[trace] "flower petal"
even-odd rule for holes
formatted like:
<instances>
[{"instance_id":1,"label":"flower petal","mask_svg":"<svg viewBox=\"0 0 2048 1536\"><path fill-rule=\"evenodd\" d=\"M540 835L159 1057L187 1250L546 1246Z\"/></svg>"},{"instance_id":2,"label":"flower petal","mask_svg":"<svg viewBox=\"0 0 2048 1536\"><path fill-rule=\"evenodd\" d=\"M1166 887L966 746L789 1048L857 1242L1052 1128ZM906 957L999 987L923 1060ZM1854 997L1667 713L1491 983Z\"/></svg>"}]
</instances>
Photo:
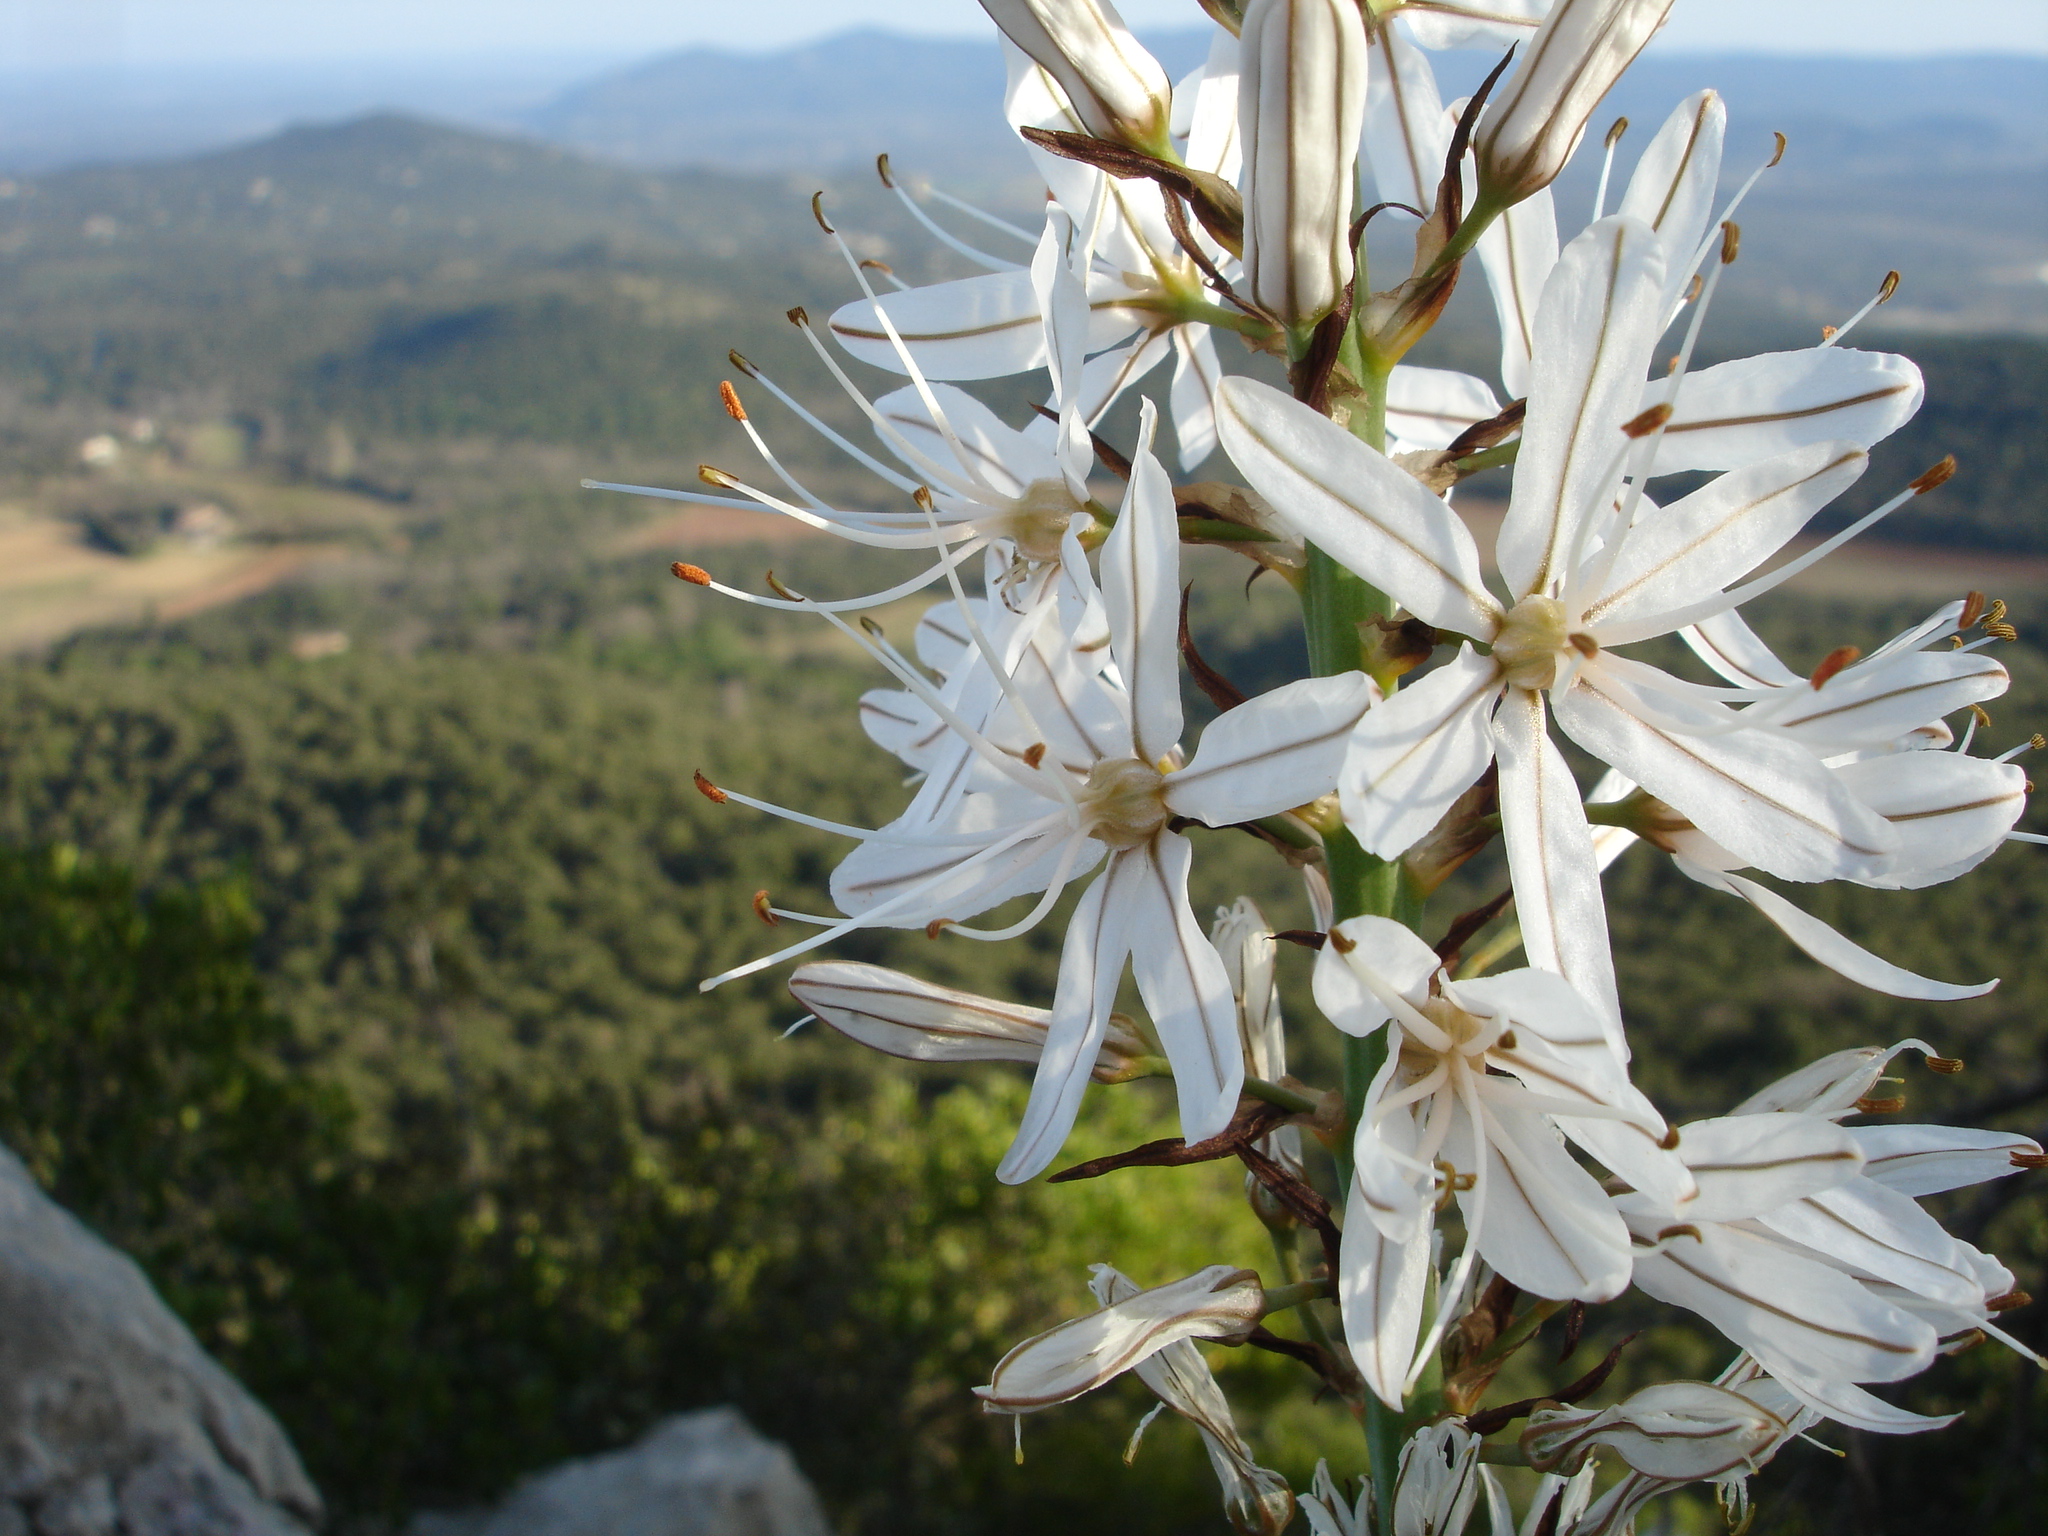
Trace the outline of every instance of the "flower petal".
<instances>
[{"instance_id":1,"label":"flower petal","mask_svg":"<svg viewBox=\"0 0 2048 1536\"><path fill-rule=\"evenodd\" d=\"M1948 715L2003 694L2010 683L2005 667L1986 654L1949 651L1911 651L1840 672L1821 688L1791 688L1741 712L1743 719L1790 735L1815 752L1825 755L1892 743ZM1911 756L1948 756L1915 752Z\"/></svg>"},{"instance_id":2,"label":"flower petal","mask_svg":"<svg viewBox=\"0 0 2048 1536\"><path fill-rule=\"evenodd\" d=\"M1766 1365L1831 1380L1894 1382L1918 1373L1931 1361L1936 1340L1934 1328L1881 1300L1853 1278L1755 1233L1711 1223L1701 1226L1699 1237L1675 1236L1660 1252L1637 1257L1634 1282L1652 1297L1692 1310Z\"/></svg>"},{"instance_id":3,"label":"flower petal","mask_svg":"<svg viewBox=\"0 0 2048 1536\"><path fill-rule=\"evenodd\" d=\"M1181 1281L1143 1291L1126 1300L1062 1324L1017 1346L996 1366L988 1385L974 1388L988 1412L1025 1413L1068 1401L1135 1367L1176 1342L1193 1339L1241 1340L1256 1326L1264 1304L1263 1290L1256 1272L1215 1264Z\"/></svg>"},{"instance_id":4,"label":"flower petal","mask_svg":"<svg viewBox=\"0 0 2048 1536\"><path fill-rule=\"evenodd\" d=\"M1573 740L1682 813L1709 838L1756 868L1792 880L1810 881L1878 873L1900 840L1890 826L1851 795L1812 752L1791 741L1764 731L1728 730L1721 711L1710 712L1667 691L1649 696L1643 684L1658 685L1664 675L1603 653L1584 667L1573 687L1552 696L1558 723ZM1697 719L1698 731L1681 728Z\"/></svg>"},{"instance_id":5,"label":"flower petal","mask_svg":"<svg viewBox=\"0 0 2048 1536\"><path fill-rule=\"evenodd\" d=\"M1483 586L1476 546L1461 519L1404 471L1327 418L1272 387L1240 376L1226 378L1217 390L1217 425L1224 450L1288 525L1434 627L1485 639L1497 632L1503 611Z\"/></svg>"},{"instance_id":6,"label":"flower petal","mask_svg":"<svg viewBox=\"0 0 2048 1536\"><path fill-rule=\"evenodd\" d=\"M1791 1112L1815 1116L1838 1117L1852 1112L1858 1101L1870 1093L1893 1058L1910 1048L1933 1057L1933 1048L1919 1039L1908 1039L1887 1047L1860 1047L1834 1052L1784 1076L1742 1102L1731 1113L1736 1116Z\"/></svg>"},{"instance_id":7,"label":"flower petal","mask_svg":"<svg viewBox=\"0 0 2048 1536\"><path fill-rule=\"evenodd\" d=\"M1389 436L1414 449L1443 449L1470 427L1496 417L1502 409L1492 389L1479 378L1458 372L1403 364L1394 367L1387 383L1387 429Z\"/></svg>"},{"instance_id":8,"label":"flower petal","mask_svg":"<svg viewBox=\"0 0 2048 1536\"><path fill-rule=\"evenodd\" d=\"M1746 623L1737 611L1730 609L1687 627L1678 632L1688 645L1715 672L1738 687L1789 686L1805 681L1783 664Z\"/></svg>"},{"instance_id":9,"label":"flower petal","mask_svg":"<svg viewBox=\"0 0 2048 1536\"><path fill-rule=\"evenodd\" d=\"M1597 859L1575 778L1546 731L1542 695L1511 688L1492 724L1500 771L1500 800L1504 840L1526 952L1533 965L1562 975L1599 1014L1615 1057L1624 1062L1630 1057L1622 1026Z\"/></svg>"},{"instance_id":10,"label":"flower petal","mask_svg":"<svg viewBox=\"0 0 2048 1536\"><path fill-rule=\"evenodd\" d=\"M1625 439L1619 428L1641 409L1642 380L1663 321L1659 305L1667 265L1661 240L1641 221L1616 217L1595 223L1566 247L1546 284L1539 304L1528 406L1510 504L1496 545L1500 572L1514 594L1554 593L1564 584L1582 523L1605 512L1620 470Z\"/></svg>"},{"instance_id":11,"label":"flower petal","mask_svg":"<svg viewBox=\"0 0 2048 1536\"><path fill-rule=\"evenodd\" d=\"M1500 369L1503 386L1510 398L1526 398L1530 392L1531 360L1536 343L1536 315L1544 288L1559 259L1560 246L1552 190L1546 187L1510 208L1484 231L1475 247L1491 291L1502 336Z\"/></svg>"},{"instance_id":12,"label":"flower petal","mask_svg":"<svg viewBox=\"0 0 2048 1536\"><path fill-rule=\"evenodd\" d=\"M1506 1279L1530 1293L1552 1299L1609 1300L1628 1286L1631 1262L1629 1233L1596 1180L1569 1155L1541 1114L1513 1105L1514 1089L1496 1089L1481 1098L1489 1122L1484 1137L1484 1205L1480 1213L1478 1190L1459 1193L1460 1210L1480 1223L1473 1236L1481 1256Z\"/></svg>"},{"instance_id":13,"label":"flower petal","mask_svg":"<svg viewBox=\"0 0 2048 1536\"><path fill-rule=\"evenodd\" d=\"M1686 606L1750 573L1798 533L1815 514L1855 482L1867 466L1867 455L1850 443L1834 442L1805 448L1725 474L1641 521L1623 534L1599 595L1584 604L1580 618L1603 639L1608 625L1626 625L1631 639L1649 638L1654 615Z\"/></svg>"},{"instance_id":14,"label":"flower petal","mask_svg":"<svg viewBox=\"0 0 2048 1536\"><path fill-rule=\"evenodd\" d=\"M1828 1263L1880 1280L1935 1302L1962 1308L1980 1306L1986 1300L1962 1245L1908 1197L1860 1179L1763 1213L1760 1224L1814 1251Z\"/></svg>"},{"instance_id":15,"label":"flower petal","mask_svg":"<svg viewBox=\"0 0 2048 1536\"><path fill-rule=\"evenodd\" d=\"M1933 1125L1872 1125L1847 1128L1864 1152L1864 1176L1887 1188L1915 1199L2021 1172L2012 1155L2040 1157L2040 1143L2015 1133Z\"/></svg>"},{"instance_id":16,"label":"flower petal","mask_svg":"<svg viewBox=\"0 0 2048 1536\"><path fill-rule=\"evenodd\" d=\"M1813 443L1843 439L1868 448L1904 424L1919 410L1924 388L1919 368L1906 357L1836 347L1753 355L1687 374L1680 385L1674 413L1659 444L1653 474L1663 475L1686 470L1726 470ZM1671 381L1658 378L1645 388L1641 402L1644 409L1670 399Z\"/></svg>"},{"instance_id":17,"label":"flower petal","mask_svg":"<svg viewBox=\"0 0 2048 1536\"><path fill-rule=\"evenodd\" d=\"M1501 689L1498 665L1466 644L1455 658L1367 711L1351 738L1338 783L1345 822L1363 847L1382 858L1397 857L1433 829L1454 801L1477 780L1495 753L1488 717Z\"/></svg>"},{"instance_id":18,"label":"flower petal","mask_svg":"<svg viewBox=\"0 0 2048 1536\"><path fill-rule=\"evenodd\" d=\"M1301 806L1335 790L1352 731L1372 701L1373 685L1363 673L1349 673L1331 677L1303 679L1281 686L1223 713L1206 728L1192 762L1167 777L1166 802L1170 810L1216 827L1251 821Z\"/></svg>"},{"instance_id":19,"label":"flower petal","mask_svg":"<svg viewBox=\"0 0 2048 1536\"><path fill-rule=\"evenodd\" d=\"M1366 1384L1380 1399L1398 1411L1403 1406L1405 1381L1419 1338L1424 1303L1431 1271L1429 1242L1425 1233L1407 1242L1391 1242L1380 1233L1355 1183L1347 1202L1336 1288L1347 1345Z\"/></svg>"},{"instance_id":20,"label":"flower petal","mask_svg":"<svg viewBox=\"0 0 2048 1536\"><path fill-rule=\"evenodd\" d=\"M1674 110L1643 153L1616 212L1648 223L1665 243L1668 263L1661 311L1667 319L1675 315L1693 273L1692 259L1706 232L1712 214L1726 128L1727 108L1716 92L1705 89L1687 98Z\"/></svg>"},{"instance_id":21,"label":"flower petal","mask_svg":"<svg viewBox=\"0 0 2048 1536\"><path fill-rule=\"evenodd\" d=\"M1774 1364L1772 1377L1805 1407L1847 1427L1879 1434L1901 1434L1922 1433L1944 1428L1960 1419L1961 1413L1935 1416L1918 1414L1891 1404L1854 1384L1806 1375Z\"/></svg>"},{"instance_id":22,"label":"flower petal","mask_svg":"<svg viewBox=\"0 0 2048 1536\"><path fill-rule=\"evenodd\" d=\"M1070 1132L1103 1039L1129 951L1128 934L1132 887L1137 881L1139 862L1120 854L1082 896L1071 918L1062 953L1054 1006L1046 1044L1020 1127L996 1174L1001 1183L1018 1184L1036 1176L1055 1158Z\"/></svg>"},{"instance_id":23,"label":"flower petal","mask_svg":"<svg viewBox=\"0 0 2048 1536\"><path fill-rule=\"evenodd\" d=\"M1444 171L1449 141L1449 128L1434 72L1426 56L1397 27L1383 26L1371 31L1363 142L1379 201L1403 203L1427 213L1433 207Z\"/></svg>"},{"instance_id":24,"label":"flower petal","mask_svg":"<svg viewBox=\"0 0 2048 1536\"><path fill-rule=\"evenodd\" d=\"M1137 871L1122 893L1129 901L1128 936L1134 978L1174 1073L1184 1139L1191 1144L1222 1133L1234 1115L1245 1072L1235 1000L1226 966L1194 917L1186 891L1193 846L1179 834L1164 833L1144 850L1134 850L1121 861Z\"/></svg>"},{"instance_id":25,"label":"flower petal","mask_svg":"<svg viewBox=\"0 0 2048 1536\"><path fill-rule=\"evenodd\" d=\"M1138 446L1132 460L1132 473L1116 523L1099 556L1101 589L1109 619L1112 650L1130 695L1136 756L1154 765L1178 744L1183 724L1178 656L1179 536L1171 482L1151 450L1157 423L1156 409L1148 399L1142 406Z\"/></svg>"},{"instance_id":26,"label":"flower petal","mask_svg":"<svg viewBox=\"0 0 2048 1536\"><path fill-rule=\"evenodd\" d=\"M1714 870L1680 857L1673 860L1681 871L1700 884L1741 897L1765 916L1808 956L1856 983L1887 995L1927 1001L1948 1001L1984 995L1997 987L1997 980L1975 985L1942 983L1902 968L1853 943L1834 929L1758 883L1730 873Z\"/></svg>"},{"instance_id":27,"label":"flower petal","mask_svg":"<svg viewBox=\"0 0 2048 1536\"><path fill-rule=\"evenodd\" d=\"M1738 1115L1692 1122L1681 1127L1678 1151L1698 1182L1698 1197L1681 1212L1686 1221L1721 1222L1745 1219L1841 1185L1860 1171L1862 1154L1853 1136L1829 1120L1806 1114Z\"/></svg>"},{"instance_id":28,"label":"flower petal","mask_svg":"<svg viewBox=\"0 0 2048 1536\"><path fill-rule=\"evenodd\" d=\"M1212 332L1205 327L1177 326L1171 332L1175 363L1170 392L1170 403L1182 472L1194 472L1214 451L1218 443L1214 397L1223 375Z\"/></svg>"}]
</instances>

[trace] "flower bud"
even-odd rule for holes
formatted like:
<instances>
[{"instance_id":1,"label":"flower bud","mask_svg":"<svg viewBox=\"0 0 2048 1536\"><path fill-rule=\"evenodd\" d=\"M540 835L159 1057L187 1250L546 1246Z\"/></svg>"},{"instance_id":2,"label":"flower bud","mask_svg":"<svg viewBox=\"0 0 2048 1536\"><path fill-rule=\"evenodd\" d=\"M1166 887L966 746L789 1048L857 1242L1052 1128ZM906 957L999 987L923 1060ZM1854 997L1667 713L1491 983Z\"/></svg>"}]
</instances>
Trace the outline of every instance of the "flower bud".
<instances>
[{"instance_id":1,"label":"flower bud","mask_svg":"<svg viewBox=\"0 0 2048 1536\"><path fill-rule=\"evenodd\" d=\"M1109 0L980 0L1004 35L1057 81L1089 134L1156 154L1168 154L1171 86L1162 66L1133 38Z\"/></svg>"},{"instance_id":2,"label":"flower bud","mask_svg":"<svg viewBox=\"0 0 2048 1536\"><path fill-rule=\"evenodd\" d=\"M1051 1015L1047 1011L942 987L884 967L852 962L826 962L800 966L788 984L793 995L825 1024L863 1045L902 1059L929 1062L1008 1061L1036 1065L1043 1053ZM1097 1082L1121 1082L1139 1074L1138 1062L1156 1053L1121 1016L1112 1015L1092 1075Z\"/></svg>"},{"instance_id":3,"label":"flower bud","mask_svg":"<svg viewBox=\"0 0 2048 1536\"><path fill-rule=\"evenodd\" d=\"M1575 1473L1595 1449L1607 1449L1639 1474L1671 1482L1710 1480L1758 1463L1790 1429L1784 1421L1747 1397L1725 1388L1695 1381L1655 1384L1604 1410L1537 1410L1520 1440L1531 1465L1548 1472Z\"/></svg>"},{"instance_id":4,"label":"flower bud","mask_svg":"<svg viewBox=\"0 0 2048 1536\"><path fill-rule=\"evenodd\" d=\"M1218 1264L1180 1281L1140 1292L1092 1314L1068 1321L1017 1346L996 1366L990 1384L973 1388L988 1413L1024 1414L1069 1401L1146 1362L1166 1348L1184 1340L1205 1339L1237 1343L1249 1336L1264 1311L1264 1292L1257 1272Z\"/></svg>"},{"instance_id":5,"label":"flower bud","mask_svg":"<svg viewBox=\"0 0 2048 1536\"><path fill-rule=\"evenodd\" d=\"M1334 308L1354 272L1349 227L1366 98L1367 40L1355 0L1251 0L1241 36L1240 111L1245 211L1244 264L1253 299L1292 328L1312 324Z\"/></svg>"},{"instance_id":6,"label":"flower bud","mask_svg":"<svg viewBox=\"0 0 2048 1536\"><path fill-rule=\"evenodd\" d=\"M1558 0L1530 43L1520 65L1484 117L1476 144L1480 197L1505 208L1550 185L1569 160L1598 104L1664 21L1674 0Z\"/></svg>"}]
</instances>

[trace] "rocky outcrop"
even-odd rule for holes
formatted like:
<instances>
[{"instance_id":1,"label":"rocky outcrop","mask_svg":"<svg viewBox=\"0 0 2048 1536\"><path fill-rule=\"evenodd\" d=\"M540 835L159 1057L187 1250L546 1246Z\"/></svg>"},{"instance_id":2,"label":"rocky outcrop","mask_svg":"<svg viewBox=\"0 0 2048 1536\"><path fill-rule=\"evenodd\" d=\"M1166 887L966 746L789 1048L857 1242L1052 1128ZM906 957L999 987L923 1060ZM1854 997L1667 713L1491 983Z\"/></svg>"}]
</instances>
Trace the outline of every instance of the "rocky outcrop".
<instances>
[{"instance_id":1,"label":"rocky outcrop","mask_svg":"<svg viewBox=\"0 0 2048 1536\"><path fill-rule=\"evenodd\" d=\"M829 1529L813 1491L785 1448L758 1435L736 1409L718 1408L666 1418L630 1448L563 1464L524 1481L495 1512L418 1517L408 1536L829 1536Z\"/></svg>"},{"instance_id":2,"label":"rocky outcrop","mask_svg":"<svg viewBox=\"0 0 2048 1536\"><path fill-rule=\"evenodd\" d=\"M260 1404L209 1356L157 1295L139 1268L41 1193L18 1159L0 1148L0 1536L303 1536L320 1517L320 1501L283 1431Z\"/></svg>"}]
</instances>

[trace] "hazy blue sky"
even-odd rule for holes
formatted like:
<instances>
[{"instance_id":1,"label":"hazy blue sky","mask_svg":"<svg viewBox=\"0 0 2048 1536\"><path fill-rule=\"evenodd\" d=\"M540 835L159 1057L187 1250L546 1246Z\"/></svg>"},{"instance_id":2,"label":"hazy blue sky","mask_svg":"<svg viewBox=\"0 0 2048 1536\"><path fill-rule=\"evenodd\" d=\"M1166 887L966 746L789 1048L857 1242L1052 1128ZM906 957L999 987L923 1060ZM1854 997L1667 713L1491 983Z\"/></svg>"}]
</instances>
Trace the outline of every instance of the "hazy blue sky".
<instances>
[{"instance_id":1,"label":"hazy blue sky","mask_svg":"<svg viewBox=\"0 0 2048 1536\"><path fill-rule=\"evenodd\" d=\"M974 0L0 0L0 66L39 67L114 64L305 62L543 51L629 55L692 43L772 47L860 24L883 24L915 31L973 33L989 25ZM1681 0L1661 47L1907 54L1928 51L2048 52L2048 0L1727 0ZM1121 11L1138 26L1198 21L1194 0L1124 0Z\"/></svg>"}]
</instances>

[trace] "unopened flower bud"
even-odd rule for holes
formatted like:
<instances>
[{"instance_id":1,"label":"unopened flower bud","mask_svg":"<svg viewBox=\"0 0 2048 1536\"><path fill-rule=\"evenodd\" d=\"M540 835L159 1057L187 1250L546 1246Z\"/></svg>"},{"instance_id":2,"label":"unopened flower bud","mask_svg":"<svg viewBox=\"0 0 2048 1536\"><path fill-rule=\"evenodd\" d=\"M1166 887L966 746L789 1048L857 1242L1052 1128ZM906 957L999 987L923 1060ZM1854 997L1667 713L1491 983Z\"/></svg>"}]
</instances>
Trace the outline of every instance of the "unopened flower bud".
<instances>
[{"instance_id":1,"label":"unopened flower bud","mask_svg":"<svg viewBox=\"0 0 2048 1536\"><path fill-rule=\"evenodd\" d=\"M1531 41L1520 64L1483 120L1476 145L1481 197L1503 207L1522 201L1551 183L1567 163L1603 97L1663 23L1674 0L1559 0Z\"/></svg>"},{"instance_id":2,"label":"unopened flower bud","mask_svg":"<svg viewBox=\"0 0 2048 1536\"><path fill-rule=\"evenodd\" d=\"M987 1412L1023 1414L1069 1401L1136 1367L1179 1341L1201 1339L1240 1343L1256 1327L1264 1307L1264 1292L1256 1272L1215 1264L1186 1279L1143 1291L1094 1313L1068 1321L1015 1347L997 1366L988 1385L974 1388Z\"/></svg>"},{"instance_id":3,"label":"unopened flower bud","mask_svg":"<svg viewBox=\"0 0 2048 1536\"><path fill-rule=\"evenodd\" d=\"M1708 1480L1756 1464L1789 1429L1785 1422L1749 1398L1725 1388L1699 1382L1669 1382L1651 1386L1604 1410L1537 1410L1520 1440L1531 1464L1545 1471L1572 1474L1594 1450L1606 1449L1639 1474L1673 1482Z\"/></svg>"},{"instance_id":4,"label":"unopened flower bud","mask_svg":"<svg viewBox=\"0 0 2048 1536\"><path fill-rule=\"evenodd\" d=\"M1367 40L1355 0L1251 0L1241 36L1240 104L1245 212L1244 263L1253 299L1291 327L1312 324L1334 308L1354 272L1349 227L1366 96Z\"/></svg>"},{"instance_id":5,"label":"unopened flower bud","mask_svg":"<svg viewBox=\"0 0 2048 1536\"><path fill-rule=\"evenodd\" d=\"M1048 1011L946 988L879 966L853 962L825 962L800 966L788 984L793 995L825 1024L865 1046L904 1059L929 1062L1008 1061L1036 1065L1042 1055L1051 1017ZM1155 1052L1121 1016L1112 1015L1092 1074L1097 1082L1120 1082L1139 1074L1138 1063Z\"/></svg>"},{"instance_id":6,"label":"unopened flower bud","mask_svg":"<svg viewBox=\"0 0 2048 1536\"><path fill-rule=\"evenodd\" d=\"M1162 67L1134 38L1108 0L981 0L983 7L1008 39L1055 78L1090 135L1157 154L1169 153L1170 83Z\"/></svg>"}]
</instances>

